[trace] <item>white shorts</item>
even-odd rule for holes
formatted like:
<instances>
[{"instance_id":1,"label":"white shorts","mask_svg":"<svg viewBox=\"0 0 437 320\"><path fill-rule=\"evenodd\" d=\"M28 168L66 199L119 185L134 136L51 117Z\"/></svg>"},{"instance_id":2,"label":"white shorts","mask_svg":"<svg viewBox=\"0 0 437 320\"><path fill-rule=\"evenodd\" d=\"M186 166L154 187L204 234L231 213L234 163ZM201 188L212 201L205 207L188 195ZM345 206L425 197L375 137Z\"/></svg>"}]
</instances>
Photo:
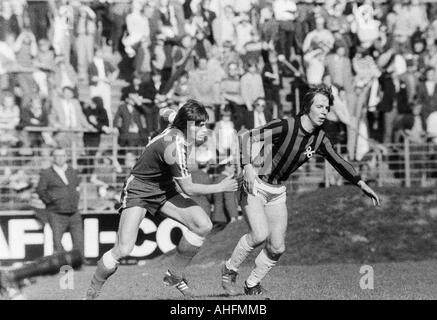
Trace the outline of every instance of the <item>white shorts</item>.
<instances>
[{"instance_id":1,"label":"white shorts","mask_svg":"<svg viewBox=\"0 0 437 320\"><path fill-rule=\"evenodd\" d=\"M254 183L252 195L262 200L265 206L274 205L286 202L286 186L276 186L270 185L258 178L256 178Z\"/></svg>"}]
</instances>

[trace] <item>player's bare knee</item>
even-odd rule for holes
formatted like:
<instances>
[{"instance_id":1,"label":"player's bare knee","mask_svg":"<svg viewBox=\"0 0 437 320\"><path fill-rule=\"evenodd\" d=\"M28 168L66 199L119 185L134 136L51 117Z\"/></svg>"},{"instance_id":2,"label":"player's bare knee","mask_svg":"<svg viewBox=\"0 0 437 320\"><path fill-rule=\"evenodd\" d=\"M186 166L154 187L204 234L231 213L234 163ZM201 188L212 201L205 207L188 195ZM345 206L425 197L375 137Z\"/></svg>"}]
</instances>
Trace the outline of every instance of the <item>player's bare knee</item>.
<instances>
[{"instance_id":1,"label":"player's bare knee","mask_svg":"<svg viewBox=\"0 0 437 320\"><path fill-rule=\"evenodd\" d=\"M197 224L192 231L198 235L204 237L208 235L211 231L213 226L211 222L212 221L206 220Z\"/></svg>"},{"instance_id":2,"label":"player's bare knee","mask_svg":"<svg viewBox=\"0 0 437 320\"><path fill-rule=\"evenodd\" d=\"M250 235L252 236L250 237L252 242L250 245L254 247L255 247L261 244L267 239L268 235L268 229L260 229L258 230L252 230L252 231Z\"/></svg>"}]
</instances>

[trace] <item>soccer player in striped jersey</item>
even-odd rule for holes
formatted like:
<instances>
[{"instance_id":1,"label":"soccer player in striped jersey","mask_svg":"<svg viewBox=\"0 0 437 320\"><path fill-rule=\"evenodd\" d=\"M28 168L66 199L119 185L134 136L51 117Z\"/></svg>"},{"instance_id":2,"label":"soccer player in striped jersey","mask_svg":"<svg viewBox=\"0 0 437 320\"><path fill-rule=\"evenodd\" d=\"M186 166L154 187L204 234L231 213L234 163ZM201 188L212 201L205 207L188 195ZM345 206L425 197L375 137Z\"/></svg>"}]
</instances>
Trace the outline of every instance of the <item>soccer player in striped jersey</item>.
<instances>
[{"instance_id":1,"label":"soccer player in striped jersey","mask_svg":"<svg viewBox=\"0 0 437 320\"><path fill-rule=\"evenodd\" d=\"M238 268L254 248L265 242L265 246L255 260L255 267L245 282L244 291L247 295L263 294L263 289L260 282L277 262L285 250L285 238L287 226L286 188L283 184L289 177L293 173L316 153L321 155L347 180L353 184L359 186L363 192L373 200L374 205L380 205L379 199L375 192L362 180L351 165L336 153L325 133L322 126L333 103L333 96L330 88L323 85L310 89L304 98L302 112L297 117L279 120L274 120L264 126L254 129L240 136L243 172L243 187L241 201L241 205L248 219L250 231L239 240L229 260L225 262L222 271L222 285L226 292L231 295L237 293L235 286ZM262 144L261 152L252 160L249 149L260 140Z\"/></svg>"},{"instance_id":2,"label":"soccer player in striped jersey","mask_svg":"<svg viewBox=\"0 0 437 320\"><path fill-rule=\"evenodd\" d=\"M116 242L113 248L104 254L98 263L86 296L90 300L98 297L105 282L117 269L120 259L129 255L134 247L140 224L144 218L147 210L152 215L160 213L185 225L188 229L182 236L164 279L165 284L176 287L182 294L188 296L192 295L183 274L185 268L203 244L204 238L211 230L212 224L209 217L199 205L188 196L199 194L207 194L236 191L238 187L236 180L229 177L217 184L207 185L193 183L187 164L187 155L194 144L203 142L207 130L205 126L208 119L208 115L204 106L194 100L190 100L179 109L171 125L159 135L150 141L134 167L124 185L121 198L120 219ZM175 180L183 193L177 192Z\"/></svg>"}]
</instances>

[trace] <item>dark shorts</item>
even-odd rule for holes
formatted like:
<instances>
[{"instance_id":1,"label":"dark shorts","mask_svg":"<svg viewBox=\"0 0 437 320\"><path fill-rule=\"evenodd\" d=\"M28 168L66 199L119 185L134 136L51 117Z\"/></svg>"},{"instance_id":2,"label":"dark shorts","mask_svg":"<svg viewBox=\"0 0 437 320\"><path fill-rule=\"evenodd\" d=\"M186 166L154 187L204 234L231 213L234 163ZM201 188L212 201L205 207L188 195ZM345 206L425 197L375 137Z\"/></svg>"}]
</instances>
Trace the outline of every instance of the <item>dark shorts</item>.
<instances>
[{"instance_id":1,"label":"dark shorts","mask_svg":"<svg viewBox=\"0 0 437 320\"><path fill-rule=\"evenodd\" d=\"M121 206L119 210L120 215L124 209L138 206L146 209L150 214L155 215L166 201L179 194L174 183L164 184L157 182L145 182L136 178L136 177L131 174L124 184L121 196Z\"/></svg>"}]
</instances>

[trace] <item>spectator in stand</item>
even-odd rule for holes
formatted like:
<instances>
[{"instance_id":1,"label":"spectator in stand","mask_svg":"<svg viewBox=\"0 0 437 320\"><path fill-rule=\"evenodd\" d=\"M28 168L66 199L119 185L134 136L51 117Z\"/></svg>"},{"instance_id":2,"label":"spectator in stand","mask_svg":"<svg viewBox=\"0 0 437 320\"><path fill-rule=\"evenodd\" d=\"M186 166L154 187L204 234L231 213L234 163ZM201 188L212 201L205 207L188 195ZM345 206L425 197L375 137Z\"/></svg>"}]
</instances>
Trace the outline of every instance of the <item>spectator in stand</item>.
<instances>
[{"instance_id":1,"label":"spectator in stand","mask_svg":"<svg viewBox=\"0 0 437 320\"><path fill-rule=\"evenodd\" d=\"M208 71L213 79L218 83L226 77L227 75L226 71L223 68L220 61L221 57L220 49L215 45L213 45L210 52L209 53L209 58L207 63L207 67Z\"/></svg>"},{"instance_id":2,"label":"spectator in stand","mask_svg":"<svg viewBox=\"0 0 437 320\"><path fill-rule=\"evenodd\" d=\"M422 2L418 0L411 0L408 7L408 12L409 14L408 21L411 27L412 33L417 30L423 31L430 25L430 21L428 19L427 12L426 3Z\"/></svg>"},{"instance_id":3,"label":"spectator in stand","mask_svg":"<svg viewBox=\"0 0 437 320\"><path fill-rule=\"evenodd\" d=\"M96 36L96 15L93 10L89 7L85 5L81 5L79 8L79 15L75 22L75 26L74 30L76 50L77 54L77 66L79 78L80 81L87 81L87 74L88 66L92 60L94 55L94 48Z\"/></svg>"},{"instance_id":4,"label":"spectator in stand","mask_svg":"<svg viewBox=\"0 0 437 320\"><path fill-rule=\"evenodd\" d=\"M152 58L151 62L152 64L152 69L153 69L155 73L159 73L161 78L165 66L166 64L167 57L165 47L166 49L165 40L166 40L165 36L161 33L159 33L156 37L155 43L154 43L152 51L151 50Z\"/></svg>"},{"instance_id":5,"label":"spectator in stand","mask_svg":"<svg viewBox=\"0 0 437 320\"><path fill-rule=\"evenodd\" d=\"M146 38L150 44L150 29L149 22L147 18L144 13L144 2L136 0L132 2L132 12L126 16L126 27L128 34L122 41L125 48L125 51L129 57L134 57L136 53L135 46L140 43L141 39Z\"/></svg>"},{"instance_id":6,"label":"spectator in stand","mask_svg":"<svg viewBox=\"0 0 437 320\"><path fill-rule=\"evenodd\" d=\"M230 106L225 106L221 113L221 119L216 124L214 130L219 163L223 161L233 155L234 157L236 154L236 148L238 142L234 124L232 121L232 114Z\"/></svg>"},{"instance_id":7,"label":"spectator in stand","mask_svg":"<svg viewBox=\"0 0 437 320\"><path fill-rule=\"evenodd\" d=\"M326 55L330 49L322 43L318 44L314 44L311 49L306 52L304 56L304 60L306 64L306 74L307 80L309 85L318 85L322 83L322 78L325 72L325 61Z\"/></svg>"},{"instance_id":8,"label":"spectator in stand","mask_svg":"<svg viewBox=\"0 0 437 320\"><path fill-rule=\"evenodd\" d=\"M75 96L78 96L78 78L77 74L71 64L66 62L66 61L62 55L60 56L56 56L55 61L56 65L55 66L54 75L52 81L53 87L57 89L57 93L62 94L62 88L67 87L71 87L73 90Z\"/></svg>"},{"instance_id":9,"label":"spectator in stand","mask_svg":"<svg viewBox=\"0 0 437 320\"><path fill-rule=\"evenodd\" d=\"M118 2L114 3L112 2L108 10L108 17L111 22L111 37L112 51L115 53L119 53L121 41L123 33L123 29L125 25L126 17L129 13L132 4L127 2Z\"/></svg>"},{"instance_id":10,"label":"spectator in stand","mask_svg":"<svg viewBox=\"0 0 437 320\"><path fill-rule=\"evenodd\" d=\"M184 30L184 23L183 10L180 2L176 1L164 0L158 0L157 3L158 3L151 19L155 21L153 23L158 25L162 33L163 33L169 38L173 38L181 36Z\"/></svg>"},{"instance_id":11,"label":"spectator in stand","mask_svg":"<svg viewBox=\"0 0 437 320\"><path fill-rule=\"evenodd\" d=\"M211 52L212 46L211 42L206 38L204 33L203 32L198 30L196 33L195 37L196 39L194 47L194 51L197 58L198 59L202 58L209 59L209 53Z\"/></svg>"},{"instance_id":12,"label":"spectator in stand","mask_svg":"<svg viewBox=\"0 0 437 320\"><path fill-rule=\"evenodd\" d=\"M307 34L304 40L302 47L303 52L307 52L313 44L319 44L323 42L324 46L330 51L333 48L335 40L333 34L329 30L325 28L325 20L322 16L315 18L316 29Z\"/></svg>"},{"instance_id":13,"label":"spectator in stand","mask_svg":"<svg viewBox=\"0 0 437 320\"><path fill-rule=\"evenodd\" d=\"M192 49L194 43L194 39L189 35L185 35L181 40L181 46L174 46L172 50L172 55L173 67L172 74L174 74L179 67L183 66L185 71L189 72L195 69L195 64L197 57L196 53ZM190 55L190 57L187 56ZM188 59L188 61L185 60Z\"/></svg>"},{"instance_id":14,"label":"spectator in stand","mask_svg":"<svg viewBox=\"0 0 437 320\"><path fill-rule=\"evenodd\" d=\"M423 115L426 120L432 112L437 111L437 95L435 75L435 67L428 67L425 71L425 80L420 82L417 88L418 101L422 106L422 111Z\"/></svg>"},{"instance_id":15,"label":"spectator in stand","mask_svg":"<svg viewBox=\"0 0 437 320\"><path fill-rule=\"evenodd\" d=\"M121 100L125 100L128 95L132 93L137 94L141 101L142 102L139 108L140 111L145 120L147 135L151 136L157 131L158 127L157 123L158 115L158 111L155 102L155 98L158 92L152 80L150 73L134 73L132 84L127 87L123 88Z\"/></svg>"},{"instance_id":16,"label":"spectator in stand","mask_svg":"<svg viewBox=\"0 0 437 320\"><path fill-rule=\"evenodd\" d=\"M268 110L266 109L267 105L266 104L266 100L262 97L255 99L253 106L254 106L253 110L248 112L247 115L245 125L245 129L250 130L254 129L262 126L273 120L272 117L272 113Z\"/></svg>"},{"instance_id":17,"label":"spectator in stand","mask_svg":"<svg viewBox=\"0 0 437 320\"><path fill-rule=\"evenodd\" d=\"M264 61L262 57L262 51L268 48L268 44L261 42L259 36L254 30L251 34L251 39L244 46L241 56L244 65L245 64L247 63L251 60L256 61L258 70L262 70L264 67Z\"/></svg>"},{"instance_id":18,"label":"spectator in stand","mask_svg":"<svg viewBox=\"0 0 437 320\"><path fill-rule=\"evenodd\" d=\"M237 72L239 73L237 74L241 74L244 72L243 65L242 61L239 54L235 51L234 47L231 42L227 41L226 40L223 44L221 59L222 63L222 67L226 70L228 67L230 63L236 63L238 68Z\"/></svg>"},{"instance_id":19,"label":"spectator in stand","mask_svg":"<svg viewBox=\"0 0 437 320\"><path fill-rule=\"evenodd\" d=\"M41 98L37 96L32 98L30 106L23 107L20 117L20 128L33 127L49 127L49 112L46 104L46 100L41 99ZM51 134L47 132L34 132L30 131L24 133L28 142L26 145L33 148L40 148L52 142Z\"/></svg>"},{"instance_id":20,"label":"spectator in stand","mask_svg":"<svg viewBox=\"0 0 437 320\"><path fill-rule=\"evenodd\" d=\"M67 154L65 150L61 148L57 148L52 152L53 160L53 165L49 168L41 171L38 185L36 191L39 197L44 203L49 213L49 221L53 234L54 251L59 252L64 251L61 240L65 232L69 231L73 241L73 248L78 250L84 255L84 236L82 219L78 207L80 194L79 193L80 180L77 171L67 164Z\"/></svg>"},{"instance_id":21,"label":"spectator in stand","mask_svg":"<svg viewBox=\"0 0 437 320\"><path fill-rule=\"evenodd\" d=\"M180 106L187 102L190 98L189 83L189 76L188 72L184 71L176 82L172 91L171 98L174 101Z\"/></svg>"},{"instance_id":22,"label":"spectator in stand","mask_svg":"<svg viewBox=\"0 0 437 320\"><path fill-rule=\"evenodd\" d=\"M39 95L48 98L51 93L50 82L51 77L52 77L55 70L55 57L53 52L50 47L50 43L48 39L43 38L38 41L38 53L34 61L34 67L38 68L40 72L34 72L34 78L37 77L39 81L37 81L39 88Z\"/></svg>"},{"instance_id":23,"label":"spectator in stand","mask_svg":"<svg viewBox=\"0 0 437 320\"><path fill-rule=\"evenodd\" d=\"M37 56L38 50L36 39L35 37L28 27L26 26L17 38L14 45L14 49L16 57L16 60L23 71L16 75L16 79L20 86L23 91L23 103L26 104L29 102L29 97L37 92L37 85L33 77L33 59Z\"/></svg>"},{"instance_id":24,"label":"spectator in stand","mask_svg":"<svg viewBox=\"0 0 437 320\"><path fill-rule=\"evenodd\" d=\"M278 54L284 54L287 60L290 55L290 51L292 46L296 47L296 34L295 36L296 25L295 21L297 17L297 8L295 0L273 0L273 10L275 18L279 22L278 33L279 38L278 47Z\"/></svg>"},{"instance_id":25,"label":"spectator in stand","mask_svg":"<svg viewBox=\"0 0 437 320\"><path fill-rule=\"evenodd\" d=\"M263 52L264 66L262 74L263 84L265 95L266 100L274 104L276 109L273 114L274 118L282 118L282 105L280 97L281 83L281 77L279 68L278 63L278 58L274 50L264 50Z\"/></svg>"},{"instance_id":26,"label":"spectator in stand","mask_svg":"<svg viewBox=\"0 0 437 320\"><path fill-rule=\"evenodd\" d=\"M77 130L82 131L77 133L65 132L60 132L56 134L55 139L60 147L66 148L71 147L72 143L75 142L77 147L82 149L83 145L83 131L93 131L94 129L88 122L82 110L82 108L79 102L74 96L74 89L70 87L64 87L62 90L62 96L55 98L49 119L50 124L54 127L60 130Z\"/></svg>"},{"instance_id":27,"label":"spectator in stand","mask_svg":"<svg viewBox=\"0 0 437 320\"><path fill-rule=\"evenodd\" d=\"M355 73L354 84L355 87L363 88L367 86L373 80L381 75L381 71L379 69L372 56L371 56L362 48L357 48L359 49L352 60L352 66Z\"/></svg>"},{"instance_id":28,"label":"spectator in stand","mask_svg":"<svg viewBox=\"0 0 437 320\"><path fill-rule=\"evenodd\" d=\"M425 164L426 160L425 155L427 148L425 145L426 141L426 122L422 112L422 105L416 101L414 101L409 108L412 112L402 116L396 126L405 136L408 139L410 148L411 176L412 184L417 185L426 179ZM403 141L404 137L398 134L399 138L398 137L399 143Z\"/></svg>"},{"instance_id":29,"label":"spectator in stand","mask_svg":"<svg viewBox=\"0 0 437 320\"><path fill-rule=\"evenodd\" d=\"M409 55L405 57L406 59L406 66L407 70L404 74L400 75L400 79L404 82L406 86L406 90L408 99L408 103L411 103L416 96L417 98L417 87L419 83L419 74L417 66L417 63L412 59L414 58L410 55Z\"/></svg>"},{"instance_id":30,"label":"spectator in stand","mask_svg":"<svg viewBox=\"0 0 437 320\"><path fill-rule=\"evenodd\" d=\"M17 136L15 128L19 124L20 118L20 109L15 103L14 96L11 92L7 91L3 92L0 107L0 143L2 146L13 147L19 142L16 136Z\"/></svg>"},{"instance_id":31,"label":"spectator in stand","mask_svg":"<svg viewBox=\"0 0 437 320\"><path fill-rule=\"evenodd\" d=\"M276 44L279 39L279 23L275 20L274 15L273 9L270 5L261 10L260 23L260 31L261 41L270 45Z\"/></svg>"},{"instance_id":32,"label":"spectator in stand","mask_svg":"<svg viewBox=\"0 0 437 320\"><path fill-rule=\"evenodd\" d=\"M326 133L330 140L334 145L346 142L346 129L345 125L350 125L350 115L347 106L346 93L343 87L338 87L333 83L331 75L326 74L323 78L323 82L326 86L331 87L334 98L334 103L332 106L330 111L327 116L324 126Z\"/></svg>"},{"instance_id":33,"label":"spectator in stand","mask_svg":"<svg viewBox=\"0 0 437 320\"><path fill-rule=\"evenodd\" d=\"M240 77L238 73L238 64L235 62L230 62L227 68L228 77L222 80L220 85L221 89L221 95L224 101L224 104L229 106L232 112L232 118L235 125L235 129L239 131L245 120L244 116L246 109L245 103L242 97L241 90L241 86Z\"/></svg>"},{"instance_id":34,"label":"spectator in stand","mask_svg":"<svg viewBox=\"0 0 437 320\"><path fill-rule=\"evenodd\" d=\"M241 95L245 104L247 108L245 112L253 110L253 105L256 100L260 97L265 97L264 89L263 85L262 78L259 72L255 61L248 61L246 68L246 73L242 76L240 81L241 83Z\"/></svg>"},{"instance_id":35,"label":"spectator in stand","mask_svg":"<svg viewBox=\"0 0 437 320\"><path fill-rule=\"evenodd\" d=\"M87 168L84 173L91 173L94 166L94 157L98 151L100 146L101 136L103 134L107 134L111 133L111 129L109 126L109 122L108 118L107 113L103 105L103 100L99 97L93 97L89 105L88 105L83 108L83 112L88 122L95 130L95 132L85 132L83 136L83 143L85 148L87 148L85 151L87 158Z\"/></svg>"},{"instance_id":36,"label":"spectator in stand","mask_svg":"<svg viewBox=\"0 0 437 320\"><path fill-rule=\"evenodd\" d=\"M360 42L360 46L367 49L371 47L373 43L377 40L380 34L379 31L380 22L373 18L374 12L373 8L369 5L365 4L359 7L358 8L356 3L353 4L353 10L355 22L352 26L352 32L356 33L358 38Z\"/></svg>"},{"instance_id":37,"label":"spectator in stand","mask_svg":"<svg viewBox=\"0 0 437 320\"><path fill-rule=\"evenodd\" d=\"M53 38L52 43L56 56L62 55L64 58L66 63L70 64L71 43L72 37L71 30L73 30L74 18L74 9L71 4L66 1L58 2L53 1L55 0L48 0L51 7L51 11L54 17L52 26Z\"/></svg>"},{"instance_id":38,"label":"spectator in stand","mask_svg":"<svg viewBox=\"0 0 437 320\"><path fill-rule=\"evenodd\" d=\"M15 39L20 32L20 28L17 17L13 12L10 1L6 0L0 3L0 8L1 12L0 17L0 41L6 41L6 35L11 34Z\"/></svg>"},{"instance_id":39,"label":"spectator in stand","mask_svg":"<svg viewBox=\"0 0 437 320\"><path fill-rule=\"evenodd\" d=\"M235 48L238 53L243 54L245 53L245 45L252 40L252 35L254 34L254 30L253 26L250 21L250 19L248 15L244 13L238 17L239 22L237 23L235 28L236 32L236 39Z\"/></svg>"},{"instance_id":40,"label":"spectator in stand","mask_svg":"<svg viewBox=\"0 0 437 320\"><path fill-rule=\"evenodd\" d=\"M14 43L15 41L13 35L8 34L5 41L0 41L0 90L6 90L10 88L10 82L13 77L10 71L18 67L16 60L15 53L13 49Z\"/></svg>"},{"instance_id":41,"label":"spectator in stand","mask_svg":"<svg viewBox=\"0 0 437 320\"><path fill-rule=\"evenodd\" d=\"M141 120L141 114L138 108L141 106L142 102L138 95L132 93L125 99L125 103L121 104L114 117L114 128L118 129L119 135L118 139L118 143L120 147L136 147L145 144L144 129L143 124Z\"/></svg>"},{"instance_id":42,"label":"spectator in stand","mask_svg":"<svg viewBox=\"0 0 437 320\"><path fill-rule=\"evenodd\" d=\"M206 37L211 44L215 44L215 40L213 34L213 24L217 17L216 13L210 9L211 7L211 0L203 0L200 4L199 12L196 14L200 15L201 19L201 23L199 23L199 26Z\"/></svg>"},{"instance_id":43,"label":"spectator in stand","mask_svg":"<svg viewBox=\"0 0 437 320\"><path fill-rule=\"evenodd\" d=\"M353 80L352 67L350 59L346 55L346 49L343 42L335 41L333 52L332 52L326 56L325 63L326 72L331 76L333 84L345 88L347 95L353 94Z\"/></svg>"},{"instance_id":44,"label":"spectator in stand","mask_svg":"<svg viewBox=\"0 0 437 320\"><path fill-rule=\"evenodd\" d=\"M233 9L231 5L226 5L223 9L223 13L220 15L213 21L212 26L213 31L214 39L216 43L219 47L223 46L225 42L229 42L230 44L235 45L236 41L236 32L235 27L236 19L235 14Z\"/></svg>"},{"instance_id":45,"label":"spectator in stand","mask_svg":"<svg viewBox=\"0 0 437 320\"><path fill-rule=\"evenodd\" d=\"M109 122L111 125L113 122L113 116L111 108L111 84L117 77L119 72L110 62L106 61L103 57L103 50L100 48L96 48L94 57L92 62L88 68L88 73L90 89L90 96L94 97L98 96L102 98L104 105L105 110L107 111Z\"/></svg>"},{"instance_id":46,"label":"spectator in stand","mask_svg":"<svg viewBox=\"0 0 437 320\"><path fill-rule=\"evenodd\" d=\"M135 72L143 74L146 73L150 73L151 71L151 62L150 43L150 39L147 37L143 37L140 42L138 46L137 54L135 55L134 62L134 68Z\"/></svg>"},{"instance_id":47,"label":"spectator in stand","mask_svg":"<svg viewBox=\"0 0 437 320\"><path fill-rule=\"evenodd\" d=\"M221 103L218 100L219 84L209 73L207 67L207 58L199 58L198 67L193 71L189 73L189 80L188 84L191 98L199 101L205 105L209 116L209 121L213 123L215 122L215 118L214 105Z\"/></svg>"}]
</instances>

